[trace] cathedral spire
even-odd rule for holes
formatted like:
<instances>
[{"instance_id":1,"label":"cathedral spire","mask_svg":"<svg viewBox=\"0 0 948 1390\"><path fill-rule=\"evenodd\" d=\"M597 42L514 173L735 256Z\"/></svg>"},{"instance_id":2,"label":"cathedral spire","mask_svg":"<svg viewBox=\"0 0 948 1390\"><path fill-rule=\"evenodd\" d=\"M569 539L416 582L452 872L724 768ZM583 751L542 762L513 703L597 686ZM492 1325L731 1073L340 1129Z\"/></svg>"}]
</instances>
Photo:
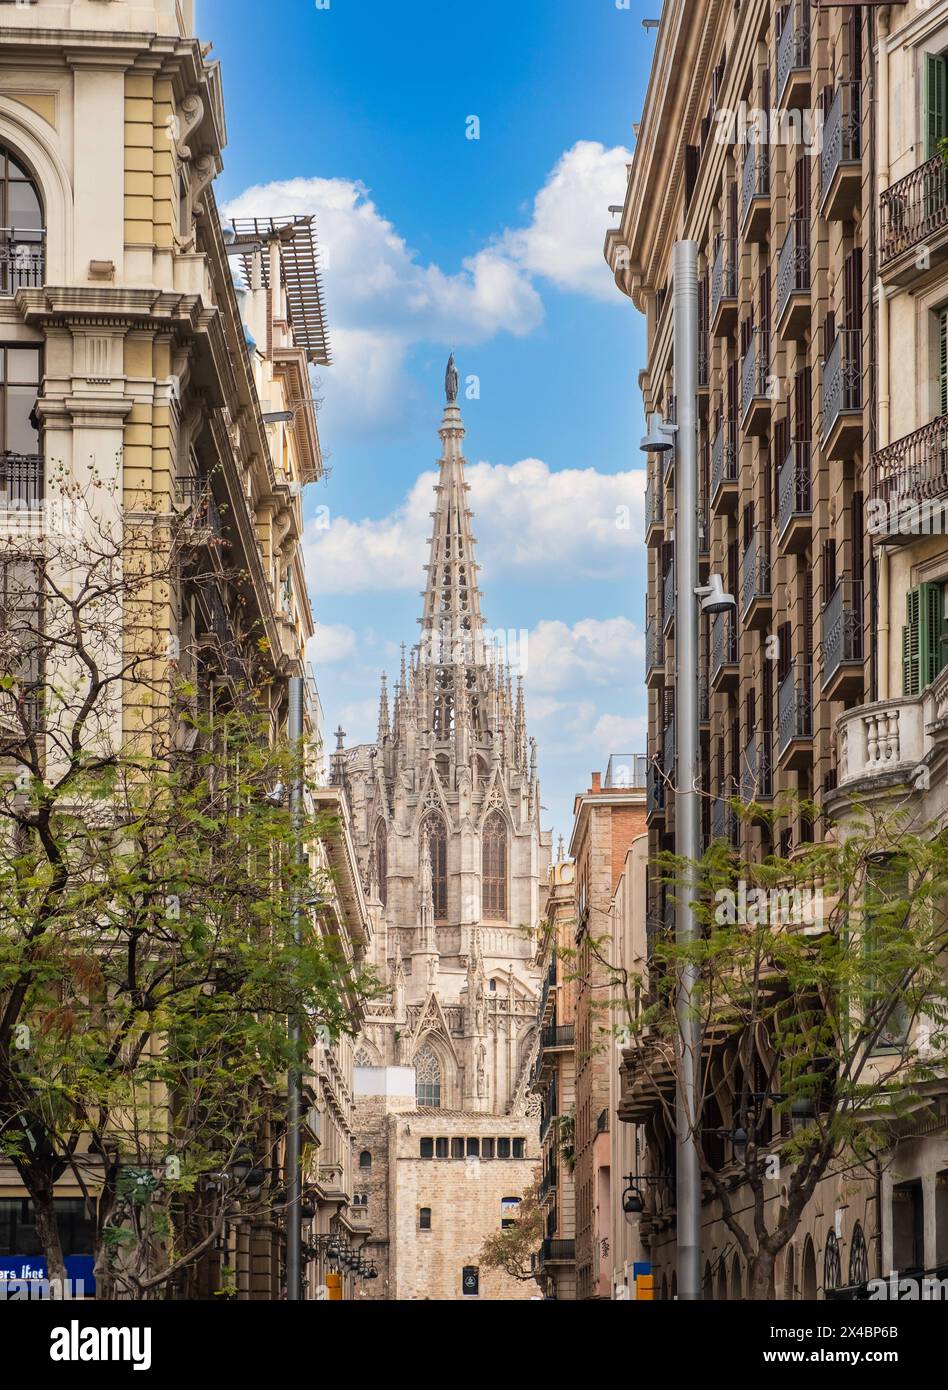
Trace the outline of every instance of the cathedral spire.
<instances>
[{"instance_id":1,"label":"cathedral spire","mask_svg":"<svg viewBox=\"0 0 948 1390\"><path fill-rule=\"evenodd\" d=\"M390 726L386 675L383 671L381 679L381 684L377 741L379 745L383 744L390 732Z\"/></svg>"}]
</instances>

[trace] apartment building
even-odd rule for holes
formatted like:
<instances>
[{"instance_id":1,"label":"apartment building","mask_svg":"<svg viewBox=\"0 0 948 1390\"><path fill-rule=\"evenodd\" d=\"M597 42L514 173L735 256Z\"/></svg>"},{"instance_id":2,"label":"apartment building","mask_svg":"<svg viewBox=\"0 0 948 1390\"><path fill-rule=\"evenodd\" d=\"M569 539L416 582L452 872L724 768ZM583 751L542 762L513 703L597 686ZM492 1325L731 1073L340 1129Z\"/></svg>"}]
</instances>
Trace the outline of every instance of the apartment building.
<instances>
[{"instance_id":1,"label":"apartment building","mask_svg":"<svg viewBox=\"0 0 948 1390\"><path fill-rule=\"evenodd\" d=\"M874 695L878 677L872 624L883 581L865 517L876 429L872 404L878 390L872 286L879 255L874 178L877 45L882 22L879 6L836 6L766 0L696 5L670 0L665 4L624 207L605 249L618 286L647 318L647 364L640 379L647 414L675 424L671 254L675 241L692 240L699 248L698 452L699 465L699 573L720 575L736 607L699 619L700 753L696 776L701 795L703 843L722 839L752 858L792 851L822 833L799 806L808 799L826 805L840 778L836 720ZM650 759L647 813L651 859L675 846L675 497L673 452L648 457L645 523L649 559L646 643ZM879 1260L873 1184L867 1181L826 1200L781 1264L777 1287L791 1297L845 1277L827 1251L860 1250ZM630 1080L621 1110L624 1119L646 1125L653 1161L669 1180L654 1193L650 1244L658 1288L674 1288L674 1188L668 1133ZM705 1296L740 1297L745 1270L708 1203L705 1236ZM795 808L772 826L735 817L730 798L769 803L783 791L797 793ZM649 958L660 935L674 932L674 901L652 873L648 898Z\"/></svg>"},{"instance_id":2,"label":"apartment building","mask_svg":"<svg viewBox=\"0 0 948 1390\"><path fill-rule=\"evenodd\" d=\"M948 2L886 7L878 14L875 155L879 238L877 262L877 424L875 446L866 468L867 519L878 577L877 680L867 702L848 709L837 718L838 788L829 803L844 835L855 797L864 808L900 805L912 826L943 824L948 810L948 750L944 722L948 701L948 540L946 536L948 477L948 171L939 143L948 136ZM943 1080L925 1085L881 1174L881 1269L941 1272L948 1266L948 1144L944 1138L948 1096ZM924 1020L918 1020L913 1041L923 1058L928 1048Z\"/></svg>"},{"instance_id":3,"label":"apartment building","mask_svg":"<svg viewBox=\"0 0 948 1390\"><path fill-rule=\"evenodd\" d=\"M314 629L301 553L303 490L324 472L309 368L330 361L315 230L311 218L255 218L224 225L213 192L227 136L220 69L195 35L192 0L37 1L0 8L0 526L44 534L56 496L80 488L92 531L131 516L190 523L182 564L151 596L149 638L168 655L155 677L186 681L205 714L232 704L239 690L251 690L268 713L275 736L286 727L289 677L305 676L305 646ZM308 1175L315 1235L341 1226L354 1235L365 1223L353 1210L351 1048L346 1042L317 1047L308 1124L314 1166ZM344 805L327 789L339 826L311 851L336 886L313 916L313 929L343 941L347 958L359 960L367 944L368 920ZM281 1296L283 1232L277 1215L251 1225L235 1222L196 1276L199 1288L214 1293L218 1271L233 1266L238 1298ZM29 1213L11 1168L4 1166L0 1179L13 1254L32 1255ZM116 720L120 738L148 729L150 715L131 685ZM63 1178L61 1214L80 1245L86 1236L80 1189ZM309 680L308 732L318 731L318 698ZM283 1180L277 1167L270 1175L275 1195Z\"/></svg>"},{"instance_id":4,"label":"apartment building","mask_svg":"<svg viewBox=\"0 0 948 1390\"><path fill-rule=\"evenodd\" d=\"M541 1154L540 1200L544 1210L544 1231L541 1245L534 1258L546 1298L570 1302L576 1298L574 1165L575 1157L576 984L570 964L576 927L575 865L565 857L561 836L557 860L551 865L546 925L539 938L536 963L543 975L538 1015L538 1051L531 1075L531 1090L540 1097L540 1132Z\"/></svg>"},{"instance_id":5,"label":"apartment building","mask_svg":"<svg viewBox=\"0 0 948 1390\"><path fill-rule=\"evenodd\" d=\"M575 1053L575 1159L576 1299L609 1299L612 1295L612 1267L611 1256L613 1184L610 1132L610 1086L618 1060L616 1033L624 1022L613 1013L613 900L630 845L646 830L646 795L643 759L628 755L612 755L604 778L598 771L592 774L590 789L574 798L574 825L568 852L575 865L576 918L571 963L576 982Z\"/></svg>"}]
</instances>

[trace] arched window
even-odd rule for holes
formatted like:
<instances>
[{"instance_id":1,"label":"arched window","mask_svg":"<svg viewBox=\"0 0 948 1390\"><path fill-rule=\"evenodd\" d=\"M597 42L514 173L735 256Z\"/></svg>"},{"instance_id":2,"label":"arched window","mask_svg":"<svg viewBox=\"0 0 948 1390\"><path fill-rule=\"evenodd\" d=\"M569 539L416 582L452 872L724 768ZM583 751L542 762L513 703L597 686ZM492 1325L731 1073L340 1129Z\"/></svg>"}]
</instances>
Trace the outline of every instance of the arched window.
<instances>
[{"instance_id":1,"label":"arched window","mask_svg":"<svg viewBox=\"0 0 948 1390\"><path fill-rule=\"evenodd\" d=\"M807 1301L815 1301L817 1297L817 1282L815 1249L811 1237L807 1236L804 1246L802 1261L802 1300Z\"/></svg>"},{"instance_id":2,"label":"arched window","mask_svg":"<svg viewBox=\"0 0 948 1390\"><path fill-rule=\"evenodd\" d=\"M372 1166L372 1156L370 1150L364 1150L360 1152L359 1159L359 1169L370 1169Z\"/></svg>"},{"instance_id":3,"label":"arched window","mask_svg":"<svg viewBox=\"0 0 948 1390\"><path fill-rule=\"evenodd\" d=\"M355 1067L363 1068L372 1066L372 1062L369 1052L364 1048L359 1048L355 1054L354 1063Z\"/></svg>"},{"instance_id":4,"label":"arched window","mask_svg":"<svg viewBox=\"0 0 948 1390\"><path fill-rule=\"evenodd\" d=\"M447 917L447 837L445 823L441 816L434 814L428 816L422 825L421 844L423 853L426 840L426 831L431 859L432 879L432 890L435 921L444 921Z\"/></svg>"},{"instance_id":5,"label":"arched window","mask_svg":"<svg viewBox=\"0 0 948 1390\"><path fill-rule=\"evenodd\" d=\"M482 859L482 889L483 917L490 920L507 920L507 846L508 840L506 822L499 812L493 811L488 817L483 830Z\"/></svg>"},{"instance_id":6,"label":"arched window","mask_svg":"<svg viewBox=\"0 0 948 1390\"><path fill-rule=\"evenodd\" d=\"M824 1291L837 1289L840 1285L841 1263L839 1244L835 1231L831 1230L828 1235L824 1251L824 1261L823 1284Z\"/></svg>"},{"instance_id":7,"label":"arched window","mask_svg":"<svg viewBox=\"0 0 948 1390\"><path fill-rule=\"evenodd\" d=\"M43 239L44 235L42 204L34 181L20 161L5 147L0 144L0 294L12 295L21 288L41 286L44 276Z\"/></svg>"},{"instance_id":8,"label":"arched window","mask_svg":"<svg viewBox=\"0 0 948 1390\"><path fill-rule=\"evenodd\" d=\"M866 1283L869 1277L868 1254L864 1233L861 1224L857 1222L853 1234L850 1250L848 1283L852 1286Z\"/></svg>"},{"instance_id":9,"label":"arched window","mask_svg":"<svg viewBox=\"0 0 948 1390\"><path fill-rule=\"evenodd\" d=\"M416 1082L416 1101L420 1108L441 1108L442 1071L438 1058L430 1046L424 1046L415 1058Z\"/></svg>"},{"instance_id":10,"label":"arched window","mask_svg":"<svg viewBox=\"0 0 948 1390\"><path fill-rule=\"evenodd\" d=\"M387 902L387 829L384 821L380 819L376 827L375 840L375 862L374 867L380 901L385 906Z\"/></svg>"}]
</instances>

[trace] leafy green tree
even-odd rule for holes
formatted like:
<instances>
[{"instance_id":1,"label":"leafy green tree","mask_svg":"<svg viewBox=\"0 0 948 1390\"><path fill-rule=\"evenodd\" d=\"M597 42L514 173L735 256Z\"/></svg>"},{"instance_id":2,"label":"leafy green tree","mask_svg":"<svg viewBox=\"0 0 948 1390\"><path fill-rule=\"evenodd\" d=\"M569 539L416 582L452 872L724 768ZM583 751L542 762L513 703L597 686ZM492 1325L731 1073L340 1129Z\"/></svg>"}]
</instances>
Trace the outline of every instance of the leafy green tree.
<instances>
[{"instance_id":1,"label":"leafy green tree","mask_svg":"<svg viewBox=\"0 0 948 1390\"><path fill-rule=\"evenodd\" d=\"M540 1204L538 1183L534 1182L521 1199L517 1212L510 1225L487 1237L480 1250L478 1260L480 1267L489 1270L499 1270L518 1282L540 1281L540 1276L535 1266L534 1259L544 1235L544 1213Z\"/></svg>"},{"instance_id":2,"label":"leafy green tree","mask_svg":"<svg viewBox=\"0 0 948 1390\"><path fill-rule=\"evenodd\" d=\"M0 1152L13 1163L29 1194L50 1278L66 1276L54 1205L54 1187L66 1174L81 1188L96 1219L96 1273L100 1297L170 1297L218 1242L226 1221L259 1219L279 1206L283 1183L277 1169L287 1072L309 1069L313 1039L330 1040L351 1029L358 1002L375 988L336 932L328 877L309 855L295 856L296 827L284 793L307 752L274 735L263 674L248 663L240 679L236 650L215 652L229 676L226 698L208 699L206 684L189 676L206 653L181 653L163 633L161 617L190 547L151 518L116 535L83 509L83 524L46 545L41 563L30 543L8 538L0 549L0 1056ZM310 846L332 831L329 819L303 810L300 830ZM304 1039L295 1054L287 1038L287 1017L300 1017ZM303 905L302 941L294 935L295 906Z\"/></svg>"}]
</instances>

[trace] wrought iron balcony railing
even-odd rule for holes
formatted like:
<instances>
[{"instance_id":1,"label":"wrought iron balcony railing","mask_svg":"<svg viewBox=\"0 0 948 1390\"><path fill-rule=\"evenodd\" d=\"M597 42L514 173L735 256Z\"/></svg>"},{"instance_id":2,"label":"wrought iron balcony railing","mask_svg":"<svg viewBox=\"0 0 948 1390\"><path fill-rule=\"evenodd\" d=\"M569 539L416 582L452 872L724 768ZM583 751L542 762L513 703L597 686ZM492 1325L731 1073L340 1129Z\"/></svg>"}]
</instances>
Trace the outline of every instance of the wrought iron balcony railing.
<instances>
[{"instance_id":1,"label":"wrought iron balcony railing","mask_svg":"<svg viewBox=\"0 0 948 1390\"><path fill-rule=\"evenodd\" d=\"M842 163L859 160L862 153L861 93L858 82L844 82L837 87L833 101L824 123L820 158L821 192L825 195Z\"/></svg>"},{"instance_id":2,"label":"wrought iron balcony railing","mask_svg":"<svg viewBox=\"0 0 948 1390\"><path fill-rule=\"evenodd\" d=\"M736 298L737 288L737 269L734 239L718 236L712 271L711 292L711 318L715 317L723 300Z\"/></svg>"},{"instance_id":3,"label":"wrought iron balcony railing","mask_svg":"<svg viewBox=\"0 0 948 1390\"><path fill-rule=\"evenodd\" d=\"M894 538L919 534L939 533L937 527L945 528L942 508L948 501L948 415L941 415L937 419L877 452L872 458L871 479L871 498L884 504L882 524L877 521L872 524ZM942 504L936 509L931 506L935 503Z\"/></svg>"},{"instance_id":4,"label":"wrought iron balcony railing","mask_svg":"<svg viewBox=\"0 0 948 1390\"><path fill-rule=\"evenodd\" d=\"M723 484L736 482L738 474L738 456L736 438L736 422L731 419L724 419L721 424L712 443L711 462L711 490L713 496Z\"/></svg>"},{"instance_id":5,"label":"wrought iron balcony railing","mask_svg":"<svg viewBox=\"0 0 948 1390\"><path fill-rule=\"evenodd\" d=\"M707 329L700 329L698 335L698 389L702 390L708 387L710 379L710 359L709 336Z\"/></svg>"},{"instance_id":6,"label":"wrought iron balcony railing","mask_svg":"<svg viewBox=\"0 0 948 1390\"><path fill-rule=\"evenodd\" d=\"M646 657L646 674L649 675L653 670L662 668L664 664L664 637L660 624L654 619L650 619L646 625L645 641Z\"/></svg>"},{"instance_id":7,"label":"wrought iron balcony railing","mask_svg":"<svg viewBox=\"0 0 948 1390\"><path fill-rule=\"evenodd\" d=\"M787 9L782 29L777 44L777 100L782 100L791 74L794 70L810 69L810 33L809 0L792 0Z\"/></svg>"},{"instance_id":8,"label":"wrought iron balcony railing","mask_svg":"<svg viewBox=\"0 0 948 1390\"><path fill-rule=\"evenodd\" d=\"M646 531L654 525L661 524L664 518L664 486L661 478L650 476L647 480L645 494L645 521Z\"/></svg>"},{"instance_id":9,"label":"wrought iron balcony railing","mask_svg":"<svg viewBox=\"0 0 948 1390\"><path fill-rule=\"evenodd\" d=\"M674 619L675 615L676 589L676 572L674 563L672 563L664 575L663 584L663 624L666 629Z\"/></svg>"},{"instance_id":10,"label":"wrought iron balcony railing","mask_svg":"<svg viewBox=\"0 0 948 1390\"><path fill-rule=\"evenodd\" d=\"M901 255L933 239L948 227L948 168L940 153L935 156L892 185L880 195L881 231L880 264L883 270Z\"/></svg>"},{"instance_id":11,"label":"wrought iron balcony railing","mask_svg":"<svg viewBox=\"0 0 948 1390\"><path fill-rule=\"evenodd\" d=\"M544 1239L539 1254L539 1261L541 1265L556 1263L571 1263L575 1261L575 1239Z\"/></svg>"},{"instance_id":12,"label":"wrought iron balcony railing","mask_svg":"<svg viewBox=\"0 0 948 1390\"><path fill-rule=\"evenodd\" d=\"M813 712L812 689L812 669L809 665L798 668L792 665L779 686L778 701L779 748L781 756L794 740L812 738L812 716Z\"/></svg>"},{"instance_id":13,"label":"wrought iron balcony railing","mask_svg":"<svg viewBox=\"0 0 948 1390\"><path fill-rule=\"evenodd\" d=\"M720 670L722 666L736 664L738 657L738 636L736 620L732 610L713 615L711 630L711 674L713 680Z\"/></svg>"},{"instance_id":14,"label":"wrought iron balcony railing","mask_svg":"<svg viewBox=\"0 0 948 1390\"><path fill-rule=\"evenodd\" d=\"M794 516L808 516L812 511L811 488L811 447L809 441L794 441L791 445L785 460L778 472L778 535L783 535Z\"/></svg>"},{"instance_id":15,"label":"wrought iron balcony railing","mask_svg":"<svg viewBox=\"0 0 948 1390\"><path fill-rule=\"evenodd\" d=\"M768 399L768 389L770 370L770 351L769 336L760 328L754 330L742 362L741 387L741 406L742 416L746 416L754 400Z\"/></svg>"},{"instance_id":16,"label":"wrought iron balcony railing","mask_svg":"<svg viewBox=\"0 0 948 1390\"><path fill-rule=\"evenodd\" d=\"M738 819L735 809L729 800L723 796L712 801L710 823L710 834L712 840L722 840L732 845L736 844L738 837Z\"/></svg>"},{"instance_id":17,"label":"wrought iron balcony railing","mask_svg":"<svg viewBox=\"0 0 948 1390\"><path fill-rule=\"evenodd\" d=\"M808 293L811 287L810 276L810 263L811 257L808 213L792 217L779 255L777 297L777 322L781 320L791 296L795 293Z\"/></svg>"},{"instance_id":18,"label":"wrought iron balcony railing","mask_svg":"<svg viewBox=\"0 0 948 1390\"><path fill-rule=\"evenodd\" d=\"M845 329L839 331L823 368L822 392L823 424L822 432L824 443L828 440L842 413L862 410L862 331L855 329Z\"/></svg>"},{"instance_id":19,"label":"wrought iron balcony railing","mask_svg":"<svg viewBox=\"0 0 948 1390\"><path fill-rule=\"evenodd\" d=\"M664 812L666 801L666 785L663 770L655 760L651 759L648 763L646 774L646 806L647 814Z\"/></svg>"},{"instance_id":20,"label":"wrought iron balcony railing","mask_svg":"<svg viewBox=\"0 0 948 1390\"><path fill-rule=\"evenodd\" d=\"M773 797L772 741L770 731L759 727L753 734L745 748L741 776L741 800L745 802L765 800Z\"/></svg>"},{"instance_id":21,"label":"wrought iron balcony railing","mask_svg":"<svg viewBox=\"0 0 948 1390\"><path fill-rule=\"evenodd\" d=\"M771 571L769 533L761 527L752 537L743 557L742 604L742 611L745 616L753 604L757 599L769 597L771 592Z\"/></svg>"},{"instance_id":22,"label":"wrought iron balcony railing","mask_svg":"<svg viewBox=\"0 0 948 1390\"><path fill-rule=\"evenodd\" d=\"M663 754L662 765L667 777L674 778L676 766L676 729L675 718L673 713L666 722L663 732Z\"/></svg>"},{"instance_id":23,"label":"wrought iron balcony railing","mask_svg":"<svg viewBox=\"0 0 948 1390\"><path fill-rule=\"evenodd\" d=\"M0 454L0 511L35 511L41 509L44 499L44 461L40 455L27 455L3 450Z\"/></svg>"},{"instance_id":24,"label":"wrought iron balcony railing","mask_svg":"<svg viewBox=\"0 0 948 1390\"><path fill-rule=\"evenodd\" d=\"M553 1050L573 1046L575 1039L575 1025L571 1023L562 1025L555 1025L543 1029L541 1036L541 1049L546 1050Z\"/></svg>"},{"instance_id":25,"label":"wrought iron balcony railing","mask_svg":"<svg viewBox=\"0 0 948 1390\"><path fill-rule=\"evenodd\" d=\"M0 295L12 295L22 288L34 288L42 286L45 280L45 250L46 236L45 229L24 229L0 227Z\"/></svg>"},{"instance_id":26,"label":"wrought iron balcony railing","mask_svg":"<svg viewBox=\"0 0 948 1390\"><path fill-rule=\"evenodd\" d=\"M748 143L743 165L742 178L742 199L741 204L742 220L746 220L751 203L755 198L768 196L770 191L770 167L768 146L764 143Z\"/></svg>"},{"instance_id":27,"label":"wrought iron balcony railing","mask_svg":"<svg viewBox=\"0 0 948 1390\"><path fill-rule=\"evenodd\" d=\"M838 583L823 612L823 687L828 685L842 664L863 661L863 609L861 584L842 579Z\"/></svg>"}]
</instances>

